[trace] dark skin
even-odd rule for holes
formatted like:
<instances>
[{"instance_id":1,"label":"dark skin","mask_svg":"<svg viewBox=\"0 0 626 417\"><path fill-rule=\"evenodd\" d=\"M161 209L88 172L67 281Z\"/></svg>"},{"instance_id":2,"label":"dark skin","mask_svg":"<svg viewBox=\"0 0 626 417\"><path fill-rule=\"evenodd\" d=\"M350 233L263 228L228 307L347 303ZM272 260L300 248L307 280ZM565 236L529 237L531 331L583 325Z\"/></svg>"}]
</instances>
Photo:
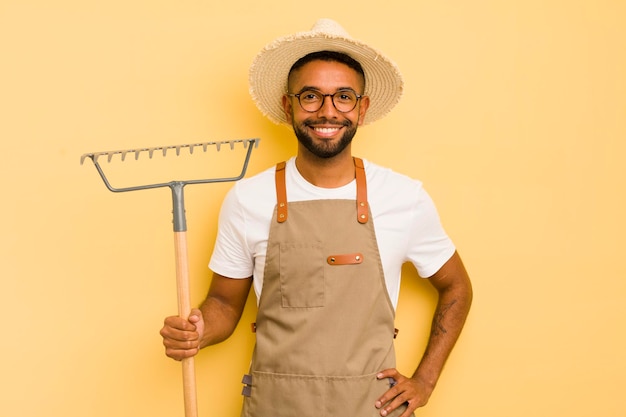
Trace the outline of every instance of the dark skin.
<instances>
[{"instance_id":1,"label":"dark skin","mask_svg":"<svg viewBox=\"0 0 626 417\"><path fill-rule=\"evenodd\" d=\"M386 392L376 403L376 407L380 409L381 416L385 416L402 404L406 402L409 407L400 417L408 417L415 410L426 405L434 389L443 369L444 365L452 350L461 332L471 305L472 297L472 289L469 277L459 255L455 252L453 256L432 276L427 280L438 291L438 303L433 318L430 337L424 354L417 368L411 377L407 377L401 374L395 369L384 370L377 376L380 378L393 377L398 383Z\"/></svg>"},{"instance_id":2,"label":"dark skin","mask_svg":"<svg viewBox=\"0 0 626 417\"><path fill-rule=\"evenodd\" d=\"M427 403L464 325L472 300L472 290L470 279L457 252L433 275L427 279L438 293L438 303L433 316L430 338L425 351L414 373L410 376L403 375L396 369L384 369L378 374L378 378L394 378L398 383L382 395L373 406L380 409L380 415L384 417L403 404L407 404L407 409L400 417L408 417L417 409ZM188 319L173 316L166 318L161 333L167 356L179 360L196 355L201 348L224 341L233 333L242 314L252 283L252 277L237 279L230 278L214 273L208 295L200 307L192 310ZM308 133L312 145L332 150L341 141L341 137L350 126L361 126L370 102L366 96L351 113L339 113L328 99L317 113L306 113L292 97L283 96L283 106L288 121ZM344 148L337 148L337 154L329 158L320 158L299 142L296 165L301 174L314 185L331 188L342 186L354 179L354 169L350 143ZM340 62L312 61L293 73L289 79L289 91L300 91L305 87L313 87L324 93L331 93L347 87L362 94L364 80L352 69Z\"/></svg>"},{"instance_id":3,"label":"dark skin","mask_svg":"<svg viewBox=\"0 0 626 417\"><path fill-rule=\"evenodd\" d=\"M234 331L242 315L252 282L252 277L241 279L233 279L214 273L211 282L207 297L199 308L192 309L188 320L176 316L166 317L161 333L166 351L166 355L176 360L181 360L188 357L194 356L204 347L219 343L227 339ZM211 325L205 326L205 322Z\"/></svg>"}]
</instances>

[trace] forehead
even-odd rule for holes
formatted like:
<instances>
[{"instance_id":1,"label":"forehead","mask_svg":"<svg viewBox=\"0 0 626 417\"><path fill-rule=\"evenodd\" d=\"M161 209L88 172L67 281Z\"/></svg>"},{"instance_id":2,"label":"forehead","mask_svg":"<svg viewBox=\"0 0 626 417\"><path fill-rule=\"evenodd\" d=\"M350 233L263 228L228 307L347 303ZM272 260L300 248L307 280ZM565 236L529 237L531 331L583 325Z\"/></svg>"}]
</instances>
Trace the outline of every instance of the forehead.
<instances>
[{"instance_id":1,"label":"forehead","mask_svg":"<svg viewBox=\"0 0 626 417\"><path fill-rule=\"evenodd\" d=\"M364 81L362 76L357 72L345 64L334 61L329 61L315 60L308 63L291 73L288 80L288 86L290 91L298 91L306 87L312 87L324 91L335 91L341 88L350 88L358 92L362 92Z\"/></svg>"}]
</instances>

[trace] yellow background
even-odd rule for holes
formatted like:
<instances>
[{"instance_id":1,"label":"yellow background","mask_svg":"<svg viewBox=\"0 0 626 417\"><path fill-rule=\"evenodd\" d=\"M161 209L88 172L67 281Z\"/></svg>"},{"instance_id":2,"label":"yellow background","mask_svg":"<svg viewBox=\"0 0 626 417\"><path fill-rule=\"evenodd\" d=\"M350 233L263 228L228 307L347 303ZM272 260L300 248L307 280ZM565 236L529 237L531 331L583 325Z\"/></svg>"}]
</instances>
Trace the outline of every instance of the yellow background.
<instances>
[{"instance_id":1,"label":"yellow background","mask_svg":"<svg viewBox=\"0 0 626 417\"><path fill-rule=\"evenodd\" d=\"M176 312L171 202L168 189L116 194L107 191L90 163L78 164L81 153L193 142L261 137L248 171L249 176L294 153L294 140L288 128L274 126L257 111L247 93L247 69L256 52L273 38L309 28L318 17L336 18L352 35L382 50L396 61L406 78L406 96L387 118L358 132L355 154L421 179L437 204L445 227L456 243L474 280L475 302L466 329L428 406L418 416L574 416L626 416L626 325L625 200L626 74L626 3L621 0L503 0L395 1L375 2L323 0L311 2L253 0L227 1L83 1L5 0L0 3L0 111L2 219L0 309L0 417L77 416L183 416L180 364L165 358L158 331L165 316ZM255 315L250 302L239 329L230 341L207 349L197 359L200 416L237 416L240 404L240 379L248 364L253 341L248 325ZM193 302L198 304L205 294L218 209L229 184L188 187L186 192ZM398 313L399 368L409 374L423 350L434 300L432 291L407 267ZM149 177L130 160L120 180L145 183ZM237 164L219 156L211 161L213 172L227 171Z\"/></svg>"}]
</instances>

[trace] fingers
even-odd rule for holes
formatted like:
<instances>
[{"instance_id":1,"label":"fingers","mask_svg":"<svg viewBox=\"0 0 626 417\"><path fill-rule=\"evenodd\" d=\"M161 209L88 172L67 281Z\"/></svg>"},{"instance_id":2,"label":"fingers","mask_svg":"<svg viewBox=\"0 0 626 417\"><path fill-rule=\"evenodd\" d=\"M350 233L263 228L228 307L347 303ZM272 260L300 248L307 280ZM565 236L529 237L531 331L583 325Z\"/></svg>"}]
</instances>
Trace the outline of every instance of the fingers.
<instances>
[{"instance_id":1,"label":"fingers","mask_svg":"<svg viewBox=\"0 0 626 417\"><path fill-rule=\"evenodd\" d=\"M199 350L200 335L197 330L197 326L193 322L199 322L200 318L192 313L188 321L177 316L166 317L164 325L160 331L167 356L177 360L181 360L196 355Z\"/></svg>"},{"instance_id":2,"label":"fingers","mask_svg":"<svg viewBox=\"0 0 626 417\"><path fill-rule=\"evenodd\" d=\"M396 369L386 369L377 374L378 379L390 378L391 388L381 397L377 400L376 405L377 408L381 408L382 406L390 401L398 395L399 391L396 387L397 387L398 383L404 376L399 373Z\"/></svg>"},{"instance_id":3,"label":"fingers","mask_svg":"<svg viewBox=\"0 0 626 417\"><path fill-rule=\"evenodd\" d=\"M409 401L409 396L404 393L400 393L400 395L396 396L392 401L380 409L380 415L384 417L391 414L395 410L404 405L406 408L404 412L399 417L406 417L410 416L417 407L412 407Z\"/></svg>"},{"instance_id":4,"label":"fingers","mask_svg":"<svg viewBox=\"0 0 626 417\"><path fill-rule=\"evenodd\" d=\"M429 394L423 391L419 385L415 380L406 377L401 374L395 369L386 369L377 375L377 379L391 378L396 382L391 384L391 388L384 393L375 403L375 407L380 409L380 415L384 417L388 415L393 411L406 404L406 410L402 413L400 417L408 417L416 409L426 404Z\"/></svg>"},{"instance_id":5,"label":"fingers","mask_svg":"<svg viewBox=\"0 0 626 417\"><path fill-rule=\"evenodd\" d=\"M166 347L165 352L167 356L177 361L181 361L184 359L189 358L195 356L199 352L199 348L191 349L177 349Z\"/></svg>"},{"instance_id":6,"label":"fingers","mask_svg":"<svg viewBox=\"0 0 626 417\"><path fill-rule=\"evenodd\" d=\"M388 378L392 378L397 379L397 377L404 377L394 368L389 368L391 369L386 369L378 373L377 376L378 379Z\"/></svg>"},{"instance_id":7,"label":"fingers","mask_svg":"<svg viewBox=\"0 0 626 417\"><path fill-rule=\"evenodd\" d=\"M376 408L381 409L380 416L386 416L390 412L396 408L399 404L394 406L392 400L396 399L400 392L397 387L398 383L398 379L403 376L395 369L387 369L380 372L377 376L378 379L390 378L394 382L391 382L391 388L388 390L376 401L375 406Z\"/></svg>"}]
</instances>

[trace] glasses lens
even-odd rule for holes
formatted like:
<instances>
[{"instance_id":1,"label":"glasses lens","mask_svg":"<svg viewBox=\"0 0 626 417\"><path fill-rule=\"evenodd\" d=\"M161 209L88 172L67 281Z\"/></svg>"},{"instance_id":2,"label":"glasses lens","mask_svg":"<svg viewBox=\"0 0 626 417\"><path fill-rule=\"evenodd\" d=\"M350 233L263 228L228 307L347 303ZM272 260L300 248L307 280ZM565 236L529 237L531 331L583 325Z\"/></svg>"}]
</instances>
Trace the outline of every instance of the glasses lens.
<instances>
[{"instance_id":1,"label":"glasses lens","mask_svg":"<svg viewBox=\"0 0 626 417\"><path fill-rule=\"evenodd\" d=\"M324 99L324 96L320 93L316 91L312 90L307 90L299 93L299 101L302 107L305 111L312 112L318 111L321 107Z\"/></svg>"},{"instance_id":2,"label":"glasses lens","mask_svg":"<svg viewBox=\"0 0 626 417\"><path fill-rule=\"evenodd\" d=\"M354 109L357 103L357 95L352 91L346 90L344 91L339 91L332 96L333 103L338 111L343 112L349 112Z\"/></svg>"},{"instance_id":3,"label":"glasses lens","mask_svg":"<svg viewBox=\"0 0 626 417\"><path fill-rule=\"evenodd\" d=\"M330 95L333 104L338 111L344 113L352 111L355 108L358 101L358 96L354 91L348 90L342 90L344 91L339 91L332 95ZM302 109L308 112L316 112L322 107L326 95L314 90L305 90L298 94L297 95Z\"/></svg>"}]
</instances>

